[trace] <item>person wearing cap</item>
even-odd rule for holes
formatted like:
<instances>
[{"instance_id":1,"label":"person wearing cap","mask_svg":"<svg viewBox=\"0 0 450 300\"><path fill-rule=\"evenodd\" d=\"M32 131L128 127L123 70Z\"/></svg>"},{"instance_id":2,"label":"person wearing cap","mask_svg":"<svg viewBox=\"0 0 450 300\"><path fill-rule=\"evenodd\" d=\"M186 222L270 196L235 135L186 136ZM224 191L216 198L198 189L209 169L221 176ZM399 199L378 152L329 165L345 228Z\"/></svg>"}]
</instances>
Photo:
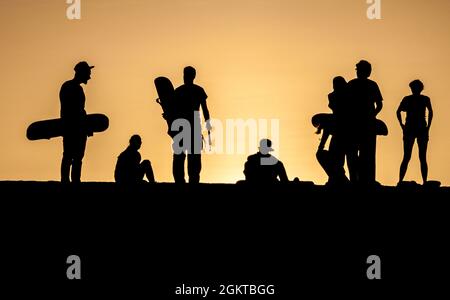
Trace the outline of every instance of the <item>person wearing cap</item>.
<instances>
[{"instance_id":1,"label":"person wearing cap","mask_svg":"<svg viewBox=\"0 0 450 300\"><path fill-rule=\"evenodd\" d=\"M82 160L84 156L87 138L88 135L92 136L92 133L87 131L85 124L86 111L85 110L85 95L81 83L86 84L91 78L91 70L95 66L89 66L88 62L82 61L77 64L74 68L75 74L74 78L65 82L62 86L59 94L61 109L60 114L63 125L63 155L61 165L61 182L66 183L71 182L79 184L81 177Z\"/></svg>"},{"instance_id":2,"label":"person wearing cap","mask_svg":"<svg viewBox=\"0 0 450 300\"><path fill-rule=\"evenodd\" d=\"M349 101L347 116L352 125L347 134L349 135L349 149L350 154L348 157L354 158L355 162L350 162L349 167L352 166L349 171L352 182L364 185L372 185L376 183L375 179L376 135L376 117L383 107L383 99L379 88L376 82L369 79L372 71L372 66L368 61L362 60L356 64L357 77L348 83Z\"/></svg>"},{"instance_id":3,"label":"person wearing cap","mask_svg":"<svg viewBox=\"0 0 450 300\"><path fill-rule=\"evenodd\" d=\"M150 160L145 160L141 162L141 156L138 150L139 150L142 144L141 136L137 135L133 135L129 141L129 145L119 156L117 160L115 171L115 181L120 184L137 184L142 182L145 175L149 183L155 183L154 175Z\"/></svg>"},{"instance_id":4,"label":"person wearing cap","mask_svg":"<svg viewBox=\"0 0 450 300\"><path fill-rule=\"evenodd\" d=\"M281 182L286 184L289 180L283 163L269 153L274 150L272 147L272 141L268 139L261 139L259 146L259 151L255 154L248 156L247 160L244 166L244 174L247 182L251 183L260 184L269 184Z\"/></svg>"}]
</instances>

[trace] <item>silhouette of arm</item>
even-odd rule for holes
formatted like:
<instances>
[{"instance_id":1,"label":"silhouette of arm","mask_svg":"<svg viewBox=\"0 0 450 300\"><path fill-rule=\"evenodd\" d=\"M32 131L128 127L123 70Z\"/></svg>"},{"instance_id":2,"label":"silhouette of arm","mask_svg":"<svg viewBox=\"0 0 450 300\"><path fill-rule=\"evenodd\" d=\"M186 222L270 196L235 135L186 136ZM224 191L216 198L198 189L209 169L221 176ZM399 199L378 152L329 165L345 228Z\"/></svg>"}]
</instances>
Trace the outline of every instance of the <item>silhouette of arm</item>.
<instances>
[{"instance_id":1,"label":"silhouette of arm","mask_svg":"<svg viewBox=\"0 0 450 300\"><path fill-rule=\"evenodd\" d=\"M381 101L379 101L375 103L376 107L375 108L375 116L377 116L380 111L381 113L381 111L383 107L383 102Z\"/></svg>"},{"instance_id":2,"label":"silhouette of arm","mask_svg":"<svg viewBox=\"0 0 450 300\"><path fill-rule=\"evenodd\" d=\"M383 98L380 90L377 84L375 83L374 87L375 89L375 95L374 93L375 101L375 106L374 117L376 117L381 111L383 107Z\"/></svg>"},{"instance_id":3,"label":"silhouette of arm","mask_svg":"<svg viewBox=\"0 0 450 300\"><path fill-rule=\"evenodd\" d=\"M206 101L203 101L201 105L205 121L206 128L208 131L208 132L212 130L212 124L211 126L209 111L207 107Z\"/></svg>"},{"instance_id":4,"label":"silhouette of arm","mask_svg":"<svg viewBox=\"0 0 450 300\"><path fill-rule=\"evenodd\" d=\"M200 89L200 103L202 110L205 121L209 121L210 117L210 116L206 101L207 97L208 97L205 91L201 88Z\"/></svg>"},{"instance_id":5,"label":"silhouette of arm","mask_svg":"<svg viewBox=\"0 0 450 300\"><path fill-rule=\"evenodd\" d=\"M59 95L61 108L60 106L60 117L63 118L67 118L70 112L70 110L68 106L70 103L69 99L70 93L68 90L67 83L64 83L61 88Z\"/></svg>"},{"instance_id":6,"label":"silhouette of arm","mask_svg":"<svg viewBox=\"0 0 450 300\"><path fill-rule=\"evenodd\" d=\"M206 103L206 99L201 102L201 106L203 114L205 121L209 121L210 117L209 111Z\"/></svg>"},{"instance_id":7,"label":"silhouette of arm","mask_svg":"<svg viewBox=\"0 0 450 300\"><path fill-rule=\"evenodd\" d=\"M284 166L282 162L280 160L278 163L278 176L281 182L284 183L289 182L289 180Z\"/></svg>"},{"instance_id":8,"label":"silhouette of arm","mask_svg":"<svg viewBox=\"0 0 450 300\"><path fill-rule=\"evenodd\" d=\"M323 150L328 139L330 134L329 134L328 130L325 130L324 128L323 132L320 142L319 146L318 147L318 151L319 151Z\"/></svg>"},{"instance_id":9,"label":"silhouette of arm","mask_svg":"<svg viewBox=\"0 0 450 300\"><path fill-rule=\"evenodd\" d=\"M398 108L396 113L397 117L397 118L402 129L404 129L405 125L403 122L401 112L406 110L404 110L404 105L405 99L403 99L400 104Z\"/></svg>"},{"instance_id":10,"label":"silhouette of arm","mask_svg":"<svg viewBox=\"0 0 450 300\"><path fill-rule=\"evenodd\" d=\"M254 165L252 162L252 158L250 157L249 156L245 164L244 165L244 173L246 180L247 181L251 181L255 179L255 170Z\"/></svg>"},{"instance_id":11,"label":"silhouette of arm","mask_svg":"<svg viewBox=\"0 0 450 300\"><path fill-rule=\"evenodd\" d=\"M431 125L433 118L433 111L430 99L428 97L428 101L426 103L426 107L428 110L428 114L427 129L429 129Z\"/></svg>"},{"instance_id":12,"label":"silhouette of arm","mask_svg":"<svg viewBox=\"0 0 450 300\"><path fill-rule=\"evenodd\" d=\"M397 109L397 119L400 124L400 128L401 126L404 131L406 125L407 124L403 123L402 117L402 113L403 111L406 112L407 110L408 97L406 97L402 99L402 103L401 101L400 104Z\"/></svg>"},{"instance_id":13,"label":"silhouette of arm","mask_svg":"<svg viewBox=\"0 0 450 300\"><path fill-rule=\"evenodd\" d=\"M202 92L203 95L202 95L200 103L205 121L206 123L206 128L209 132L212 128L212 127L210 123L210 116L206 101L207 97L207 96L203 89Z\"/></svg>"},{"instance_id":14,"label":"silhouette of arm","mask_svg":"<svg viewBox=\"0 0 450 300\"><path fill-rule=\"evenodd\" d=\"M334 112L336 108L335 98L334 100L333 95L333 93L329 93L331 94L328 94L328 98L329 102L328 107Z\"/></svg>"}]
</instances>

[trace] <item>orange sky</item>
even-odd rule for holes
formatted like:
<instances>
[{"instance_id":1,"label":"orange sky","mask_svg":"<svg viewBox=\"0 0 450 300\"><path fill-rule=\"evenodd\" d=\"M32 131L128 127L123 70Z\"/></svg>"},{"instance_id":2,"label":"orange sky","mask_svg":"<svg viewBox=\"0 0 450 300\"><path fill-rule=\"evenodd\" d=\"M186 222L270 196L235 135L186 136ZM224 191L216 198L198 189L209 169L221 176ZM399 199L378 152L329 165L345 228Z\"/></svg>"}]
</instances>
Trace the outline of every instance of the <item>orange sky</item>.
<instances>
[{"instance_id":1,"label":"orange sky","mask_svg":"<svg viewBox=\"0 0 450 300\"><path fill-rule=\"evenodd\" d=\"M82 177L86 181L112 181L115 162L118 155L127 145L130 136L136 132L143 138L142 157L152 160L157 181L172 181L170 142L160 108L153 100L157 98L152 79L161 75L169 77L176 86L182 84L182 68L188 64L197 68L197 83L205 88L212 117L224 121L231 118L280 119L280 136L277 155L284 162L289 176L324 184L326 176L316 161L315 154L319 139L310 123L312 114L328 111L327 95L331 90L332 77L340 74L349 80L355 77L353 65L363 57L373 64L373 80L378 82L385 101L380 117L388 124L390 135L378 139L377 179L384 184L395 184L398 180L398 170L402 155L401 130L395 118L395 111L402 98L409 93L408 83L417 77L424 82L426 95L431 97L435 115L430 135L429 154L429 179L442 181L446 185L450 184L449 156L450 140L445 134L450 118L449 90L450 72L450 0L382 1L382 20L369 20L366 16L366 0L163 0L82 0L82 20L67 20L65 0L31 0L1 1L0 5L0 35L1 39L0 72L0 137L3 142L0 160L0 180L59 180L59 168L62 149L61 139L30 142L25 137L26 128L32 121L59 117L59 103L58 94L61 84L72 77L74 63L84 59L95 65L90 83L84 87L87 98L86 109L89 113L100 112L109 115L111 125L108 131L97 135L88 141ZM204 155L203 160L202 182L233 182L243 178L242 171L246 156L256 149L249 149L245 155ZM405 179L421 181L416 147Z\"/></svg>"}]
</instances>

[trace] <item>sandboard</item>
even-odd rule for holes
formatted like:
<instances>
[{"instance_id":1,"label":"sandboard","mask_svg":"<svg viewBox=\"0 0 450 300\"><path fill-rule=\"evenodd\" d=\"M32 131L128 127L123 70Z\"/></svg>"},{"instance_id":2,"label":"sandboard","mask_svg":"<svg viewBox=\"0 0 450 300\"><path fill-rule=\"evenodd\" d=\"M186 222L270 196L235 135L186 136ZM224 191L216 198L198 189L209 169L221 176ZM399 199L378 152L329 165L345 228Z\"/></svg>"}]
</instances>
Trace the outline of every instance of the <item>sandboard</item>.
<instances>
[{"instance_id":1,"label":"sandboard","mask_svg":"<svg viewBox=\"0 0 450 300\"><path fill-rule=\"evenodd\" d=\"M174 134L171 130L171 125L174 118L173 115L173 106L174 102L175 92L173 85L170 80L166 77L159 77L154 80L155 87L157 91L158 97L156 100L157 103L161 105L163 112L162 117L167 121L168 129L167 133L173 138Z\"/></svg>"},{"instance_id":2,"label":"sandboard","mask_svg":"<svg viewBox=\"0 0 450 300\"><path fill-rule=\"evenodd\" d=\"M313 116L314 119L315 117L322 126L322 128L327 129L332 134L334 131L335 122L334 115L330 113L320 113ZM386 125L382 120L376 119L376 134L382 136L387 136L388 134L388 129Z\"/></svg>"},{"instance_id":3,"label":"sandboard","mask_svg":"<svg viewBox=\"0 0 450 300\"><path fill-rule=\"evenodd\" d=\"M34 140L49 139L62 136L64 131L63 124L61 119L49 119L35 122L30 125L27 129L26 135L29 140ZM87 114L86 117L86 131L94 133L101 132L105 131L109 126L109 121L108 117L102 114Z\"/></svg>"}]
</instances>

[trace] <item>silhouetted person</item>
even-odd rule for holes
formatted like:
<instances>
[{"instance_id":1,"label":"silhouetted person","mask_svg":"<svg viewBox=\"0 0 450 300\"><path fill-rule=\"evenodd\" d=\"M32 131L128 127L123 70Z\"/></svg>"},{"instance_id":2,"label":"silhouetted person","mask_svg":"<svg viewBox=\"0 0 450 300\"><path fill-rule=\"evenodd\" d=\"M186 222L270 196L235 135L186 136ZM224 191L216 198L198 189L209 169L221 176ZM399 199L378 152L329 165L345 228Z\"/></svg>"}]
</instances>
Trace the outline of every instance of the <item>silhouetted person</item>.
<instances>
[{"instance_id":1,"label":"silhouetted person","mask_svg":"<svg viewBox=\"0 0 450 300\"><path fill-rule=\"evenodd\" d=\"M61 106L60 113L63 125L63 156L61 166L61 182L66 183L70 182L69 173L73 183L79 183L81 176L82 161L85 152L87 136L93 133L88 131L85 122L86 117L85 104L85 95L81 83L87 84L91 77L91 70L94 66L89 66L87 62L81 61L74 67L75 75L73 79L65 82L62 86L59 94Z\"/></svg>"},{"instance_id":2,"label":"silhouetted person","mask_svg":"<svg viewBox=\"0 0 450 300\"><path fill-rule=\"evenodd\" d=\"M328 95L329 103L329 107L332 111L337 121L344 116L346 112L345 101L347 101L348 96L347 83L345 79L341 76L337 76L333 78L333 91Z\"/></svg>"},{"instance_id":3,"label":"silhouetted person","mask_svg":"<svg viewBox=\"0 0 450 300\"><path fill-rule=\"evenodd\" d=\"M349 170L354 168L352 164L355 162L355 157L352 157L353 153L351 150L351 126L350 103L348 85L345 79L341 76L338 76L333 79L333 91L328 95L329 103L328 107L332 110L334 119L334 130L332 130L332 138L330 142L329 150L331 153L331 157L334 163L334 177L330 178L333 183L339 184L348 182L348 179L345 175L344 164L347 157L347 163Z\"/></svg>"},{"instance_id":4,"label":"silhouetted person","mask_svg":"<svg viewBox=\"0 0 450 300\"><path fill-rule=\"evenodd\" d=\"M193 67L189 66L184 69L184 84L175 90L175 98L174 113L178 119L184 119L188 121L190 125L190 139L183 139L181 145L174 143L173 147L174 152L173 159L173 175L176 183L185 183L185 178L184 163L186 159L186 153L188 158L188 166L189 183L199 183L200 179L201 165L201 151L203 147L202 142L201 123L199 111L201 107L206 124L207 131L211 131L210 116L206 101L207 95L202 87L193 83L196 76L196 71Z\"/></svg>"},{"instance_id":5,"label":"silhouetted person","mask_svg":"<svg viewBox=\"0 0 450 300\"><path fill-rule=\"evenodd\" d=\"M411 156L414 143L417 138L422 177L424 185L427 181L428 171L427 159L426 156L429 137L429 131L433 117L433 112L430 98L421 94L424 88L423 83L419 80L414 80L409 85L413 94L403 98L397 110L397 117L402 128L403 134L404 156L400 168L399 183L402 182L406 173ZM406 122L403 124L401 112L406 112ZM426 120L426 110L428 110L428 120Z\"/></svg>"},{"instance_id":6,"label":"silhouetted person","mask_svg":"<svg viewBox=\"0 0 450 300\"><path fill-rule=\"evenodd\" d=\"M359 183L365 185L371 185L375 183L376 132L375 127L377 114L380 112L383 106L381 93L377 83L369 79L372 69L371 64L365 60L361 60L356 66L357 78L352 80L348 83L349 95L349 115L352 122L352 129L349 147L351 153L350 157L354 157L356 161L350 163L351 168L350 175L352 182Z\"/></svg>"},{"instance_id":7,"label":"silhouetted person","mask_svg":"<svg viewBox=\"0 0 450 300\"><path fill-rule=\"evenodd\" d=\"M137 135L133 135L130 139L128 147L118 157L115 169L115 182L122 184L135 184L143 182L144 174L147 178L148 182L153 183L155 182L153 170L151 164L149 160L145 160L141 162L141 156L138 150L139 150L142 144L141 136Z\"/></svg>"},{"instance_id":8,"label":"silhouetted person","mask_svg":"<svg viewBox=\"0 0 450 300\"><path fill-rule=\"evenodd\" d=\"M337 128L335 116L331 114L318 114L312 117L312 125L317 128L317 134L322 134L316 154L316 158L327 174L329 179L327 184L334 185L341 185L349 182L345 175L345 171L343 167L344 155L343 151L338 144L336 133ZM328 150L325 150L325 146L330 136L332 136Z\"/></svg>"},{"instance_id":9,"label":"silhouetted person","mask_svg":"<svg viewBox=\"0 0 450 300\"><path fill-rule=\"evenodd\" d=\"M272 144L271 140L267 139L262 139L260 142L259 151L255 154L249 156L244 166L244 173L247 183L269 184L276 183L280 182L285 183L289 182L283 163L269 153L269 152L273 151Z\"/></svg>"}]
</instances>

